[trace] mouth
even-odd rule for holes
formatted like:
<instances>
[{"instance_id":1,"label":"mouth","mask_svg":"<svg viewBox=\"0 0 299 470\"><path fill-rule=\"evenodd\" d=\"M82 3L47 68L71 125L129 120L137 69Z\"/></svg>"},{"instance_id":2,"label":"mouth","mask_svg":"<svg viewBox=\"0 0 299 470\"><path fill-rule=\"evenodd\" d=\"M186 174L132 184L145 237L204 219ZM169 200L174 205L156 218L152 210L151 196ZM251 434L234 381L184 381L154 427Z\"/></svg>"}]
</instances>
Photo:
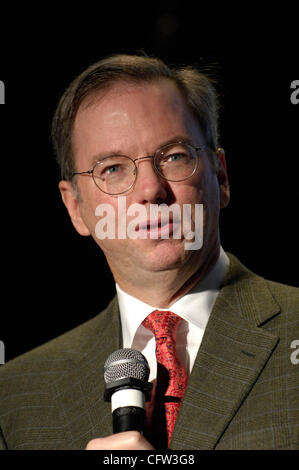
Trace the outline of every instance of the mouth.
<instances>
[{"instance_id":1,"label":"mouth","mask_svg":"<svg viewBox=\"0 0 299 470\"><path fill-rule=\"evenodd\" d=\"M139 233L142 238L168 238L173 235L175 226L178 223L174 221L172 217L164 219L159 218L158 220L148 220L137 225L135 231Z\"/></svg>"}]
</instances>

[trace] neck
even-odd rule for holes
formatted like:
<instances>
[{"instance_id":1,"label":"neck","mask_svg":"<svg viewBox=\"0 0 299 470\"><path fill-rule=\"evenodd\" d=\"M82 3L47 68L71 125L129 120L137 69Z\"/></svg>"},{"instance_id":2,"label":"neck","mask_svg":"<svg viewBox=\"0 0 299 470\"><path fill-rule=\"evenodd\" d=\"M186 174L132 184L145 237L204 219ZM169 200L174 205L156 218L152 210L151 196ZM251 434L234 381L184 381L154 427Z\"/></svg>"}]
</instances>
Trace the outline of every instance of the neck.
<instances>
[{"instance_id":1,"label":"neck","mask_svg":"<svg viewBox=\"0 0 299 470\"><path fill-rule=\"evenodd\" d=\"M190 264L180 268L167 271L157 272L147 272L132 281L124 276L119 276L114 273L114 279L123 291L147 304L160 308L168 308L181 297L191 290L200 280L202 280L214 265L218 259L220 251L219 243L215 248L208 253L202 252L196 263ZM138 283L138 279L142 279L142 284Z\"/></svg>"}]
</instances>

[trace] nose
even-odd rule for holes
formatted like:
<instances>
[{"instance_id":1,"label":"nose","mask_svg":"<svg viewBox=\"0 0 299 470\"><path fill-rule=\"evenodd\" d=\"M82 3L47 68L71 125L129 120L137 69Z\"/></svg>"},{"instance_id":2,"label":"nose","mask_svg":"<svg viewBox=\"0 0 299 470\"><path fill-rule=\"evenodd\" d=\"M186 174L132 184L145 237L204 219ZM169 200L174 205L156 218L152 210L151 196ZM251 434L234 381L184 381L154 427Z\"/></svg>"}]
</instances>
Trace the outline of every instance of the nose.
<instances>
[{"instance_id":1,"label":"nose","mask_svg":"<svg viewBox=\"0 0 299 470\"><path fill-rule=\"evenodd\" d=\"M138 203L157 203L160 201L165 201L167 197L167 181L165 180L157 174L153 166L153 161L152 157L145 157L136 162L137 170L137 177L134 189L134 196L138 199Z\"/></svg>"}]
</instances>

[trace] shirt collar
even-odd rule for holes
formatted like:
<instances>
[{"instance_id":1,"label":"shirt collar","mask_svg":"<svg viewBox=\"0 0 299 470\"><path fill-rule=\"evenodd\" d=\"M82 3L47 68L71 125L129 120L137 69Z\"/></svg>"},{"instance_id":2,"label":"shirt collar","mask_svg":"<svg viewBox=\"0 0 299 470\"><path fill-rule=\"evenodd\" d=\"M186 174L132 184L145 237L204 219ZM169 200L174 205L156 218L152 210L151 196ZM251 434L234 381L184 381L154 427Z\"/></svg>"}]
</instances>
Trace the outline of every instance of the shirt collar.
<instances>
[{"instance_id":1,"label":"shirt collar","mask_svg":"<svg viewBox=\"0 0 299 470\"><path fill-rule=\"evenodd\" d=\"M220 247L220 252L218 260L205 277L201 280L186 294L171 305L170 310L178 315L187 321L192 323L200 328L204 329L207 323L219 290L219 289L229 265L229 260L222 247ZM130 347L138 328L145 318L158 307L149 305L130 295L123 291L116 282L116 290L118 298L124 347ZM158 308L160 310L169 310L165 309Z\"/></svg>"}]
</instances>

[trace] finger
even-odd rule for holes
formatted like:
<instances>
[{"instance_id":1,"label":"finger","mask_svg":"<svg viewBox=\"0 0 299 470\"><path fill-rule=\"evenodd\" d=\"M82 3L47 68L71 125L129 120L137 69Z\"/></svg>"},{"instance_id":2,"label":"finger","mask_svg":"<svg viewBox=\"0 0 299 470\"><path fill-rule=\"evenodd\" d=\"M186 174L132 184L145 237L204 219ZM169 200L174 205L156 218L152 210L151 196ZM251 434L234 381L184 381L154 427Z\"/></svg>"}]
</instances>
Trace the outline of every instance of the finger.
<instances>
[{"instance_id":1,"label":"finger","mask_svg":"<svg viewBox=\"0 0 299 470\"><path fill-rule=\"evenodd\" d=\"M94 439L89 442L86 447L86 450L154 450L153 446L137 431L125 431L127 432L118 433L107 437Z\"/></svg>"}]
</instances>

